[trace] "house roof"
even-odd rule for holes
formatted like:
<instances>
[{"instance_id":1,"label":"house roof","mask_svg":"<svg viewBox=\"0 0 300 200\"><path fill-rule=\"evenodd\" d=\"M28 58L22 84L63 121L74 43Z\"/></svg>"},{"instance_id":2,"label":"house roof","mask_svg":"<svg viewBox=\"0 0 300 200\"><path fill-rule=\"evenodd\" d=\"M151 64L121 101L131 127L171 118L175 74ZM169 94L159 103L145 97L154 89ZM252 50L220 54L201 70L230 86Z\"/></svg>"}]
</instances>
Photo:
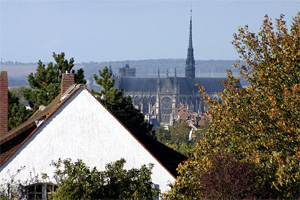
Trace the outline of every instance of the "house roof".
<instances>
[{"instance_id":1,"label":"house roof","mask_svg":"<svg viewBox=\"0 0 300 200\"><path fill-rule=\"evenodd\" d=\"M101 104L101 102L83 85L78 85L66 92L65 98L61 98L61 94L56 97L48 106L43 109L38 110L29 120L0 137L1 152L0 157L0 167L29 139L50 117L82 87L85 89ZM178 175L176 169L179 163L187 159L187 157L179 153L157 141L151 138L134 127L128 127L128 128L124 125L107 109L108 112L120 122L123 126L157 161L168 171L175 177ZM36 125L39 120L41 123L40 125ZM130 128L131 132L127 129ZM41 120L45 120L42 123Z\"/></svg>"},{"instance_id":2,"label":"house roof","mask_svg":"<svg viewBox=\"0 0 300 200\"><path fill-rule=\"evenodd\" d=\"M61 101L61 94L60 94L46 107L40 107L40 109L33 114L27 121L20 125L14 128L7 133L1 136L0 137L0 144L1 148L0 159L0 166L2 166L30 137L38 128L38 124L41 120L45 120L56 111L67 99L65 99L65 101ZM80 87L78 87L71 91L67 91L66 93L70 92L70 93L69 97L76 92L79 88Z\"/></svg>"}]
</instances>

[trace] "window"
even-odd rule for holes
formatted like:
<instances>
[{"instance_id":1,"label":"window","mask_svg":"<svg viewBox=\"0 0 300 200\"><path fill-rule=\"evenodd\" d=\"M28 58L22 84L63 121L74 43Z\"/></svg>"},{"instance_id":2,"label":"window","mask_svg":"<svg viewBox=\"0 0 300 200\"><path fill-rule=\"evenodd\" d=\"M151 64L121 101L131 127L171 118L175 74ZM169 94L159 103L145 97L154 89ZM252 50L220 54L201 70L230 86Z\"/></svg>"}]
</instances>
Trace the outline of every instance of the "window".
<instances>
[{"instance_id":1,"label":"window","mask_svg":"<svg viewBox=\"0 0 300 200\"><path fill-rule=\"evenodd\" d=\"M44 200L49 199L51 194L55 191L57 187L55 184L49 183L35 183L37 184L33 184L26 187L27 191L27 199L32 200Z\"/></svg>"}]
</instances>

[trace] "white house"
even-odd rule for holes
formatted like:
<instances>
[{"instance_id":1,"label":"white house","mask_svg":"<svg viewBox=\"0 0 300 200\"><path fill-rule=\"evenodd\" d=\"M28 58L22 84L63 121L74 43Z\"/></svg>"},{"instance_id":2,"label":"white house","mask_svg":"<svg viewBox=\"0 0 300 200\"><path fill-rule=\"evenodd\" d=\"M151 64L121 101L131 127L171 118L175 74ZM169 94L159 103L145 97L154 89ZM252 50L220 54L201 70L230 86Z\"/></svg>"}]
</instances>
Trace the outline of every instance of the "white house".
<instances>
[{"instance_id":1,"label":"white house","mask_svg":"<svg viewBox=\"0 0 300 200\"><path fill-rule=\"evenodd\" d=\"M96 166L100 170L104 170L105 165L111 162L124 158L126 161L125 169L138 168L145 164L153 163L154 167L152 170L152 181L159 186L161 192L166 192L169 188L168 184L173 183L176 177L176 168L186 157L176 152L171 149L139 132L133 133L128 130L110 111L106 109L88 89L83 85L75 85L71 82L65 81L68 85L61 88L70 88L65 92L64 90L53 102L36 113L26 122L7 133L0 135L1 154L0 185L5 180L9 180L13 174L23 167L25 167L14 178L16 180L27 181L31 172L37 174L46 173L52 182L54 167L49 164L53 161L57 161L59 158L63 159L70 158L74 161L81 159L88 165L92 167ZM65 75L70 76L72 81L72 74Z\"/></svg>"}]
</instances>

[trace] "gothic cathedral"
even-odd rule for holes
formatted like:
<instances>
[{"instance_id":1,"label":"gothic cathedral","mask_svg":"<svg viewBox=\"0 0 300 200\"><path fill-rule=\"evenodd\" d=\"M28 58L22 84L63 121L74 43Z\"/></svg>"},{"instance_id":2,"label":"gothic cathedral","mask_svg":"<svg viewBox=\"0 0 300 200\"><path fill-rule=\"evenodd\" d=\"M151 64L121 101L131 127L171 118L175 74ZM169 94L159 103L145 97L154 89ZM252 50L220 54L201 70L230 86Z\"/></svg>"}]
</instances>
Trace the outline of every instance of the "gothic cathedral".
<instances>
[{"instance_id":1,"label":"gothic cathedral","mask_svg":"<svg viewBox=\"0 0 300 200\"><path fill-rule=\"evenodd\" d=\"M206 108L201 103L203 100L200 94L198 94L198 88L193 85L199 82L206 90L206 94L215 99L219 99L218 92L223 91L224 87L221 83L224 78L199 77L195 77L195 65L194 52L192 40L192 15L190 18L189 39L187 55L185 67L185 77L177 77L176 70L174 76L171 77L168 72L164 78L160 77L159 68L157 77L149 78L140 78L135 76L136 68L130 68L128 64L124 67L119 69L119 76L114 76L115 82L115 87L119 89L123 89L125 96L131 96L134 106L142 112L149 121L155 125L173 125L174 121L176 107L180 104L184 104L187 105L188 110L192 112L204 112Z\"/></svg>"}]
</instances>

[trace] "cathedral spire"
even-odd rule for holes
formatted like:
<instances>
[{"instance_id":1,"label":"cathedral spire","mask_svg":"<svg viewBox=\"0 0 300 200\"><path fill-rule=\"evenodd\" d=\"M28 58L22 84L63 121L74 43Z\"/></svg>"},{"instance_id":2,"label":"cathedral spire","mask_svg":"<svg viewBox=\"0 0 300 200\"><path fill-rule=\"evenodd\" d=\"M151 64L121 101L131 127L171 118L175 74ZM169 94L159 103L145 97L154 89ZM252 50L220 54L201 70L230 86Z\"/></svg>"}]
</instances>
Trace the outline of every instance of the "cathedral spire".
<instances>
[{"instance_id":1,"label":"cathedral spire","mask_svg":"<svg viewBox=\"0 0 300 200\"><path fill-rule=\"evenodd\" d=\"M193 50L192 39L192 11L191 9L190 20L189 37L189 42L187 56L185 70L185 77L190 78L195 78L195 63Z\"/></svg>"},{"instance_id":2,"label":"cathedral spire","mask_svg":"<svg viewBox=\"0 0 300 200\"><path fill-rule=\"evenodd\" d=\"M192 40L192 10L190 10L190 21L189 36L189 47L187 48L192 49L193 49Z\"/></svg>"}]
</instances>

